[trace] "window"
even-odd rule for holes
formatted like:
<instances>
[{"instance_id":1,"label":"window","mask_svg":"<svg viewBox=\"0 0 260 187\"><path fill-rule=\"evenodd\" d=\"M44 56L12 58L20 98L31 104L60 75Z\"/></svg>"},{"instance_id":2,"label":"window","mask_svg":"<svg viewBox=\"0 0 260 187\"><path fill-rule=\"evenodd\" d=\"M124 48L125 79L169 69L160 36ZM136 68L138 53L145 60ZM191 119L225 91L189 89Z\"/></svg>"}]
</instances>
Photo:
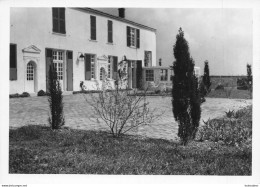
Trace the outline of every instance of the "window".
<instances>
[{"instance_id":1,"label":"window","mask_svg":"<svg viewBox=\"0 0 260 187\"><path fill-rule=\"evenodd\" d=\"M10 65L10 75L9 79L12 80L17 80L17 48L16 44L10 44L10 60L9 58L10 62L9 61Z\"/></svg>"},{"instance_id":2,"label":"window","mask_svg":"<svg viewBox=\"0 0 260 187\"><path fill-rule=\"evenodd\" d=\"M95 77L95 55L91 55L91 79L94 79Z\"/></svg>"},{"instance_id":3,"label":"window","mask_svg":"<svg viewBox=\"0 0 260 187\"><path fill-rule=\"evenodd\" d=\"M112 70L113 58L113 56L108 56L108 78L112 78L111 74Z\"/></svg>"},{"instance_id":4,"label":"window","mask_svg":"<svg viewBox=\"0 0 260 187\"><path fill-rule=\"evenodd\" d=\"M63 80L63 52L61 51L53 51L53 61L54 67L57 73L57 79L59 80Z\"/></svg>"},{"instance_id":5,"label":"window","mask_svg":"<svg viewBox=\"0 0 260 187\"><path fill-rule=\"evenodd\" d=\"M144 54L145 52L144 57L145 55L144 62L145 67L149 67L152 66L152 52L150 51L145 51Z\"/></svg>"},{"instance_id":6,"label":"window","mask_svg":"<svg viewBox=\"0 0 260 187\"><path fill-rule=\"evenodd\" d=\"M167 69L161 69L161 81L167 81L168 79L168 73Z\"/></svg>"},{"instance_id":7,"label":"window","mask_svg":"<svg viewBox=\"0 0 260 187\"><path fill-rule=\"evenodd\" d=\"M94 16L90 16L90 21L91 27L90 25L91 31L90 29L91 35L91 40L96 40L96 17Z\"/></svg>"},{"instance_id":8,"label":"window","mask_svg":"<svg viewBox=\"0 0 260 187\"><path fill-rule=\"evenodd\" d=\"M52 8L53 25L53 32L59 33L66 34L65 27L65 8Z\"/></svg>"},{"instance_id":9,"label":"window","mask_svg":"<svg viewBox=\"0 0 260 187\"><path fill-rule=\"evenodd\" d=\"M152 70L146 70L146 81L154 81L154 71Z\"/></svg>"},{"instance_id":10,"label":"window","mask_svg":"<svg viewBox=\"0 0 260 187\"><path fill-rule=\"evenodd\" d=\"M110 20L108 20L108 43L113 43L113 22Z\"/></svg>"},{"instance_id":11,"label":"window","mask_svg":"<svg viewBox=\"0 0 260 187\"><path fill-rule=\"evenodd\" d=\"M171 74L170 79L172 82L173 78L173 74L174 76L173 69L170 70Z\"/></svg>"},{"instance_id":12,"label":"window","mask_svg":"<svg viewBox=\"0 0 260 187\"><path fill-rule=\"evenodd\" d=\"M131 46L135 47L136 45L136 30L134 28L130 28L130 46Z\"/></svg>"},{"instance_id":13,"label":"window","mask_svg":"<svg viewBox=\"0 0 260 187\"><path fill-rule=\"evenodd\" d=\"M137 29L127 26L127 46L129 47L140 48L140 31L141 30Z\"/></svg>"},{"instance_id":14,"label":"window","mask_svg":"<svg viewBox=\"0 0 260 187\"><path fill-rule=\"evenodd\" d=\"M34 80L34 68L32 62L29 62L27 65L27 80L29 81Z\"/></svg>"}]
</instances>

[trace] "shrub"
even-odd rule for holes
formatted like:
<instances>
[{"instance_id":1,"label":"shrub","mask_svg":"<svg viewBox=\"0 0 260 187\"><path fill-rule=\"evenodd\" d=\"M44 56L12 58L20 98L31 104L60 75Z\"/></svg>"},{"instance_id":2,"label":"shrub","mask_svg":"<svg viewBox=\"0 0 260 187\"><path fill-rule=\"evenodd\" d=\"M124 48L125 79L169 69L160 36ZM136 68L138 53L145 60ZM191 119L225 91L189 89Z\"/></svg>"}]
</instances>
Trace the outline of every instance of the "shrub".
<instances>
[{"instance_id":1,"label":"shrub","mask_svg":"<svg viewBox=\"0 0 260 187\"><path fill-rule=\"evenodd\" d=\"M57 74L54 66L53 63L51 63L49 71L49 91L48 100L50 109L51 117L49 117L49 122L50 124L52 129L58 129L65 124L65 120L63 114L63 98L61 89L59 81L57 78Z\"/></svg>"},{"instance_id":2,"label":"shrub","mask_svg":"<svg viewBox=\"0 0 260 187\"><path fill-rule=\"evenodd\" d=\"M9 98L13 98L26 97L30 97L30 94L28 92L24 92L21 94L17 94L19 93L14 94L10 94L9 97Z\"/></svg>"},{"instance_id":3,"label":"shrub","mask_svg":"<svg viewBox=\"0 0 260 187\"><path fill-rule=\"evenodd\" d=\"M217 90L224 90L224 85L220 84L218 84L218 86L214 89Z\"/></svg>"},{"instance_id":4,"label":"shrub","mask_svg":"<svg viewBox=\"0 0 260 187\"><path fill-rule=\"evenodd\" d=\"M224 112L226 113L226 117L228 118L232 118L234 115L234 110L230 111L230 109L228 112Z\"/></svg>"},{"instance_id":5,"label":"shrub","mask_svg":"<svg viewBox=\"0 0 260 187\"><path fill-rule=\"evenodd\" d=\"M206 94L210 92L210 88L211 84L210 77L208 61L207 60L203 63L205 63L204 69L203 82L206 87Z\"/></svg>"},{"instance_id":6,"label":"shrub","mask_svg":"<svg viewBox=\"0 0 260 187\"><path fill-rule=\"evenodd\" d=\"M201 110L200 106L201 102L200 96L198 88L198 80L194 73L194 62L190 55L189 51L189 47L188 43L184 37L184 33L180 27L179 32L176 37L176 42L174 46L174 56L176 60L173 64L173 68L174 74L172 84L173 82L172 93L172 100L173 112L175 120L179 123L178 135L180 138L183 145L186 145L190 140L194 139L199 125Z\"/></svg>"},{"instance_id":7,"label":"shrub","mask_svg":"<svg viewBox=\"0 0 260 187\"><path fill-rule=\"evenodd\" d=\"M149 125L156 119L161 116L159 114L155 114L156 110L150 110L148 107L149 104L146 99L146 91L141 95L137 93L137 90L129 91L127 90L123 91L119 91L118 86L116 86L116 90L109 92L103 89L99 94L95 95L91 95L90 101L85 97L86 102L93 108L93 112L97 115L103 120L110 130L111 134L115 137L119 137L129 131L134 130L141 126Z\"/></svg>"},{"instance_id":8,"label":"shrub","mask_svg":"<svg viewBox=\"0 0 260 187\"><path fill-rule=\"evenodd\" d=\"M197 139L203 141L203 140L207 140L217 142L221 142L227 145L234 146L242 146L246 145L247 146L251 146L252 136L252 115L248 115L244 110L253 110L251 109L246 108L248 109L243 109L239 112L228 111L227 113L229 117L232 115L238 117L237 119L224 119L226 118L220 119L215 119L204 122L205 125L203 126L199 129ZM239 115L239 117L237 116L235 115Z\"/></svg>"},{"instance_id":9,"label":"shrub","mask_svg":"<svg viewBox=\"0 0 260 187\"><path fill-rule=\"evenodd\" d=\"M248 90L248 86L247 79L245 78L238 78L237 81L237 89L242 90Z\"/></svg>"},{"instance_id":10,"label":"shrub","mask_svg":"<svg viewBox=\"0 0 260 187\"><path fill-rule=\"evenodd\" d=\"M22 97L30 97L30 94L28 92L24 92L19 96Z\"/></svg>"},{"instance_id":11,"label":"shrub","mask_svg":"<svg viewBox=\"0 0 260 187\"><path fill-rule=\"evenodd\" d=\"M17 93L15 94L11 94L10 93L9 98L18 98L19 96L19 94Z\"/></svg>"},{"instance_id":12,"label":"shrub","mask_svg":"<svg viewBox=\"0 0 260 187\"><path fill-rule=\"evenodd\" d=\"M205 97L207 93L207 89L203 81L200 81L199 87L199 91L201 100L201 103L205 102Z\"/></svg>"},{"instance_id":13,"label":"shrub","mask_svg":"<svg viewBox=\"0 0 260 187\"><path fill-rule=\"evenodd\" d=\"M37 96L43 96L47 95L43 90L39 90L41 91L38 91Z\"/></svg>"}]
</instances>

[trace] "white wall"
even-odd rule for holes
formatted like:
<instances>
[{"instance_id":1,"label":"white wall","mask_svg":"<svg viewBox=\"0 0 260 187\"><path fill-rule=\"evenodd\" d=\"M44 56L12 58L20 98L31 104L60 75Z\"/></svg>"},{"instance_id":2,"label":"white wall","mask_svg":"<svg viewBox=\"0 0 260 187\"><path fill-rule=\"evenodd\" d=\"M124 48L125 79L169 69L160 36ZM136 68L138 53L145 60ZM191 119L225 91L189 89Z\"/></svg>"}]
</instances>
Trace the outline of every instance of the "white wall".
<instances>
[{"instance_id":1,"label":"white wall","mask_svg":"<svg viewBox=\"0 0 260 187\"><path fill-rule=\"evenodd\" d=\"M109 55L118 56L119 61L123 58L124 54L128 59L135 60L142 60L144 64L144 50L152 51L152 61L153 65L156 65L156 33L151 31L140 28L140 49L129 48L126 44L126 26L136 27L116 20L70 8L66 8L66 35L58 34L54 34L52 31L52 8L11 8L10 15L11 24L10 31L10 43L14 43L17 44L17 66L18 80L14 81L10 81L10 93L20 93L25 91L25 76L26 76L22 49L32 45L34 45L41 50L40 59L38 66L38 90L42 89L46 90L45 59L45 48L53 48L73 51L73 72L74 76L73 85L73 90L77 91L79 88L80 81L84 81L85 77L84 72L84 62L77 62L77 57L79 52L86 53L92 53L98 56ZM90 41L90 15L96 16L97 28L97 42ZM107 43L107 20L113 20L113 45Z\"/></svg>"}]
</instances>

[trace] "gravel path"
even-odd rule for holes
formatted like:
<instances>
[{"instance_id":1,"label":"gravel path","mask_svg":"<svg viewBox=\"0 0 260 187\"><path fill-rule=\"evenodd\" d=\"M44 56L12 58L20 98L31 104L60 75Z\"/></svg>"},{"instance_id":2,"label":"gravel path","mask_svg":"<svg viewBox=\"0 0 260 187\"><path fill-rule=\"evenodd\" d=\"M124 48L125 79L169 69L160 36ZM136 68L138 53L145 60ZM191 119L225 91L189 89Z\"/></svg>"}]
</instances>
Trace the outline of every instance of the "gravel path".
<instances>
[{"instance_id":1,"label":"gravel path","mask_svg":"<svg viewBox=\"0 0 260 187\"><path fill-rule=\"evenodd\" d=\"M33 124L48 124L48 115L49 111L47 97L31 97L27 98L17 98L9 100L10 108L10 128L16 128L24 125ZM131 133L154 138L159 138L173 140L177 137L178 125L173 117L171 102L171 97L161 97L156 96L152 97L147 97L151 108L157 108L163 112L162 118L158 120L151 125L139 128L138 130ZM107 128L102 121L97 119L92 113L91 108L85 101L83 95L79 94L74 95L68 95L64 96L64 111L66 123L66 126L77 129L94 130L107 130ZM232 110L237 110L252 104L252 100L233 99L211 98L206 98L206 102L202 104L202 110L201 121L211 119L225 115L225 111Z\"/></svg>"}]
</instances>

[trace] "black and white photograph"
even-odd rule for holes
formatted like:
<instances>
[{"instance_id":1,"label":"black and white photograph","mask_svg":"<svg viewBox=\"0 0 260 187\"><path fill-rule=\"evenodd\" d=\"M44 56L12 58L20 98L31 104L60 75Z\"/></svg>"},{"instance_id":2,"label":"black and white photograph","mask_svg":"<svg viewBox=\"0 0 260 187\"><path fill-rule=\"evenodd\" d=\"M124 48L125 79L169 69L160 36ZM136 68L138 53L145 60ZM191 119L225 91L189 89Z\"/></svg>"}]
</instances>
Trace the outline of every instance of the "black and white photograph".
<instances>
[{"instance_id":1,"label":"black and white photograph","mask_svg":"<svg viewBox=\"0 0 260 187\"><path fill-rule=\"evenodd\" d=\"M82 177L85 181L90 177L98 177L99 182L114 177L117 181L121 175L127 184L128 177L150 177L150 181L164 181L165 176L172 183L199 183L203 181L208 183L239 184L243 186L258 186L260 182L259 165L259 129L257 122L257 106L259 89L260 55L260 22L257 18L260 14L259 3L252 1L235 3L227 0L213 1L214 5L200 2L189 4L163 4L154 0L150 5L147 1L118 3L114 1L106 2L90 2L50 3L26 1L6 1L0 2L3 6L1 16L1 57L3 51L3 75L1 75L1 127L1 171L0 184L8 186L12 184L25 185L32 183L52 183L56 175L61 184L73 177Z\"/></svg>"}]
</instances>

